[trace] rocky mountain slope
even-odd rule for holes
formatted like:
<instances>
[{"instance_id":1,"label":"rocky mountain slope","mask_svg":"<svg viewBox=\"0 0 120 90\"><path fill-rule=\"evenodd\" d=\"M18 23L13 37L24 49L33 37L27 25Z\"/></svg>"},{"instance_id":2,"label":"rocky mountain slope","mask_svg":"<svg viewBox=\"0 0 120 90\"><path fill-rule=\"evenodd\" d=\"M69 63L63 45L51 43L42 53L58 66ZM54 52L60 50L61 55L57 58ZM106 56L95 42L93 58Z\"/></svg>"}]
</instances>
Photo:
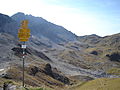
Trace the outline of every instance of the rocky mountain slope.
<instances>
[{"instance_id":1,"label":"rocky mountain slope","mask_svg":"<svg viewBox=\"0 0 120 90\"><path fill-rule=\"evenodd\" d=\"M3 32L11 34L15 36L17 36L17 31L19 24L18 26L17 22L10 17L6 15L2 14L0 14L0 32Z\"/></svg>"},{"instance_id":2,"label":"rocky mountain slope","mask_svg":"<svg viewBox=\"0 0 120 90\"><path fill-rule=\"evenodd\" d=\"M78 39L81 43L82 42L92 44L96 44L100 41L102 37L99 36L95 34L93 34L91 35L79 36Z\"/></svg>"},{"instance_id":3,"label":"rocky mountain slope","mask_svg":"<svg viewBox=\"0 0 120 90\"><path fill-rule=\"evenodd\" d=\"M92 46L90 47L89 47L85 50L90 53L101 57L105 59L106 58L107 58L112 61L118 61L119 63L120 59L120 33L116 34L103 37L96 36L98 37L94 38L96 37L87 36L85 41L85 38L83 38L79 39L80 42L84 42ZM96 42L96 43L93 42L97 41Z\"/></svg>"},{"instance_id":4,"label":"rocky mountain slope","mask_svg":"<svg viewBox=\"0 0 120 90\"><path fill-rule=\"evenodd\" d=\"M26 19L29 20L29 27L31 30L32 35L39 37L44 37L56 43L66 42L68 41L72 41L76 40L76 35L69 31L64 28L64 27L56 25L50 22L49 22L46 20L40 17L35 17L31 15L26 15L23 13L17 13L11 17L12 19L16 21L20 24L21 21Z\"/></svg>"},{"instance_id":5,"label":"rocky mountain slope","mask_svg":"<svg viewBox=\"0 0 120 90\"><path fill-rule=\"evenodd\" d=\"M68 31L62 27L51 23L39 17L35 17L31 15L26 15L22 13L17 13L11 17L1 14L0 15L0 49L0 74L2 82L0 85L3 85L4 81L11 80L19 85L23 77L18 73L22 73L22 58L21 60L22 53L21 44L16 37L17 35L17 31L19 27L20 23L20 21L24 19L28 19L30 24L29 25L29 26L31 30L31 36L30 41L26 42L27 46L25 60L25 75L26 79L25 84L28 86L37 86L41 87L44 85L47 87L55 89L56 88L68 90L66 89L80 82L81 83L80 85L84 84L84 83L97 78L120 78L120 62L119 64L120 58L120 33L117 34L104 37L101 37L94 34L93 35L81 36L76 39L76 35ZM67 88L66 85L68 85L68 86Z\"/></svg>"}]
</instances>

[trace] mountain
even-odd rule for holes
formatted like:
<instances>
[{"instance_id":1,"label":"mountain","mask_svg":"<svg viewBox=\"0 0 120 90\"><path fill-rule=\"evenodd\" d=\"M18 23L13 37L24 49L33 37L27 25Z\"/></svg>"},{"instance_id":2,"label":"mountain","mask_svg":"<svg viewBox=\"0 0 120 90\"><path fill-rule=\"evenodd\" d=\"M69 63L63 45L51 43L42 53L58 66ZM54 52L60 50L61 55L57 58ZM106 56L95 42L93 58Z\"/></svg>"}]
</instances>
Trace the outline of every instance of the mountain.
<instances>
[{"instance_id":1,"label":"mountain","mask_svg":"<svg viewBox=\"0 0 120 90\"><path fill-rule=\"evenodd\" d=\"M120 33L116 34L115 34L103 37L102 40L97 44L100 46L108 47L113 48L117 50L120 50Z\"/></svg>"},{"instance_id":2,"label":"mountain","mask_svg":"<svg viewBox=\"0 0 120 90\"><path fill-rule=\"evenodd\" d=\"M0 27L1 27L7 23L9 23L13 20L9 17L10 16L4 15L0 13Z\"/></svg>"},{"instance_id":3,"label":"mountain","mask_svg":"<svg viewBox=\"0 0 120 90\"><path fill-rule=\"evenodd\" d=\"M92 38L90 38L91 36L92 35L82 38L79 39L80 41L85 42L90 45L92 46L90 47L89 47L85 50L92 54L99 56L100 56L100 57L105 59L106 58L109 60L114 61L118 61L119 63L120 59L120 33L116 34L103 37L97 37L99 36ZM85 40L86 37L86 41Z\"/></svg>"},{"instance_id":4,"label":"mountain","mask_svg":"<svg viewBox=\"0 0 120 90\"><path fill-rule=\"evenodd\" d=\"M6 15L0 14L0 69L0 89L4 86L3 84L5 83L10 84L7 82L12 82L12 84L16 86L13 87L19 88L21 87L22 77L22 53L21 44L16 37L17 35L17 30L19 29L21 20L26 19L30 20L29 21L29 27L31 30L31 36L30 41L26 42L27 48L24 50L26 51L25 55L25 84L28 88L32 86L41 87L48 87L52 89L50 90L56 90L56 88L59 90L63 89L66 90L70 90L76 88L76 90L87 87L88 85L88 90L89 90L89 85L91 86L95 86L94 89L99 88L93 82L97 83L95 82L101 83L103 80L105 85L106 84L106 80L108 80L107 86L108 84L109 86L109 80L114 80L113 78L116 78L114 83L120 83L120 80L117 81L118 78L120 78L120 53L120 33L103 37L94 34L90 35L82 36L77 36L72 33L68 31L62 27L49 22L44 19L40 17L35 17L31 15L26 15L23 13L18 13L10 17ZM99 78L105 78L105 81L104 80ZM111 78L113 79L106 79L107 78ZM113 86L110 83L111 87ZM117 87L118 85L114 86ZM37 89L32 89L35 90Z\"/></svg>"},{"instance_id":5,"label":"mountain","mask_svg":"<svg viewBox=\"0 0 120 90\"><path fill-rule=\"evenodd\" d=\"M17 32L19 24L18 26L17 22L7 15L1 14L0 15L0 32L2 32L12 34L12 35L17 36Z\"/></svg>"},{"instance_id":6,"label":"mountain","mask_svg":"<svg viewBox=\"0 0 120 90\"><path fill-rule=\"evenodd\" d=\"M90 35L80 36L79 35L77 39L81 42L92 44L94 44L98 43L101 39L102 37L99 36L95 34Z\"/></svg>"},{"instance_id":7,"label":"mountain","mask_svg":"<svg viewBox=\"0 0 120 90\"><path fill-rule=\"evenodd\" d=\"M72 41L76 40L76 35L69 31L64 28L64 27L56 25L40 17L35 17L31 15L26 15L23 13L19 13L21 12L17 13L10 17L6 15L2 14L0 14L0 20L1 18L0 25L0 32L3 32L11 34L15 36L16 38L18 30L20 26L21 21L26 19L29 20L29 27L31 31L31 35L41 38L42 38L46 39L55 43L60 43L65 42Z\"/></svg>"},{"instance_id":8,"label":"mountain","mask_svg":"<svg viewBox=\"0 0 120 90\"><path fill-rule=\"evenodd\" d=\"M40 17L35 17L31 15L26 15L23 13L19 13L21 12L14 14L11 18L16 21L20 24L21 21L26 19L29 20L29 27L31 31L32 36L33 35L42 38L40 37L44 37L56 43L58 43L72 41L76 40L76 35L69 31L64 28L64 27L56 25L50 22L49 22L46 20Z\"/></svg>"}]
</instances>

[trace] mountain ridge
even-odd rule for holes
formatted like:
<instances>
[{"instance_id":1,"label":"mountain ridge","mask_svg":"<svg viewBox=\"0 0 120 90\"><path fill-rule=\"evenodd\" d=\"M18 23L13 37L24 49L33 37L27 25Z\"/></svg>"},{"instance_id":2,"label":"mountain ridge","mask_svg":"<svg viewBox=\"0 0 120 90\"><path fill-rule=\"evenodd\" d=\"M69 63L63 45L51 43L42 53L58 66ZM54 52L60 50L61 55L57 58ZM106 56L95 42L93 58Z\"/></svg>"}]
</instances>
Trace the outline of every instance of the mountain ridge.
<instances>
[{"instance_id":1,"label":"mountain ridge","mask_svg":"<svg viewBox=\"0 0 120 90\"><path fill-rule=\"evenodd\" d=\"M56 43L71 41L77 40L76 39L76 35L69 31L64 28L65 27L59 26L57 25L47 21L47 20L44 19L40 17L35 17L31 15L26 15L23 13L19 13L21 12L17 13L14 15L10 17L15 20L19 23L23 20L26 19L30 22L29 27L31 29L31 33L36 36L41 37L41 36L46 37Z\"/></svg>"},{"instance_id":2,"label":"mountain ridge","mask_svg":"<svg viewBox=\"0 0 120 90\"><path fill-rule=\"evenodd\" d=\"M32 32L31 37L28 42L26 42L27 47L26 52L25 60L26 78L28 81L27 80L25 84L30 86L32 82L33 83L40 87L45 84L47 86L54 89L58 88L65 88L65 90L67 90L66 85L66 83L59 82L62 80L63 82L70 81L68 87L77 84L78 82L82 83L80 85L84 84L88 81L98 78L119 78L120 76L120 66L119 59L120 55L119 53L120 37L120 33L114 35L110 35L105 37L101 37L94 34L85 36L77 36L61 27L53 24L43 19L38 17L38 18L31 15L27 15L27 17L23 12L21 15L22 18L19 20L20 16L19 15L15 16L17 20L16 21L12 18L8 16L5 16L8 20L9 18L10 23L6 21L4 25L1 23L2 29L0 26L0 70L2 70L6 68L8 71L13 71L9 73L1 72L0 73L0 79L3 80L7 81L6 77L8 78L11 77L13 78L9 80L16 82L19 77L19 81L21 82L22 75L21 77L18 72L22 72L22 65L21 54L22 56L21 42L16 38L17 36L17 32L20 26L20 21L24 19L31 18L29 26ZM15 76L16 72L18 77L16 80ZM75 39L70 40L73 36ZM0 83L1 86L5 83ZM0 18L4 16L5 15L1 16L0 14ZM33 66L29 68L28 69L29 66ZM2 18L5 20L7 19ZM50 70L53 69L53 71ZM8 74L9 77L7 77ZM42 22L40 21L43 20ZM118 52L117 54L115 53Z\"/></svg>"}]
</instances>

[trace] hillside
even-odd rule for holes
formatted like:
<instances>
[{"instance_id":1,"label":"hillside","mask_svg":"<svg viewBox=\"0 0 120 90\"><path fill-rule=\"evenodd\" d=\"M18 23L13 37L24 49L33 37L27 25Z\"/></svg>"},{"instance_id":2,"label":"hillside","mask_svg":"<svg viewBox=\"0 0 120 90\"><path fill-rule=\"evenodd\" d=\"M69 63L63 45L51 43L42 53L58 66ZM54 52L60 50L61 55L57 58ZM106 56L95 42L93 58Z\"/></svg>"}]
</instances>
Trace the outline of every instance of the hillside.
<instances>
[{"instance_id":1,"label":"hillside","mask_svg":"<svg viewBox=\"0 0 120 90\"><path fill-rule=\"evenodd\" d=\"M92 53L99 56L103 58L107 58L112 61L118 61L119 63L120 59L120 33L112 35L99 38L96 40L98 40L100 41L95 44L93 44L91 45L95 47L91 47L85 50L88 51L90 53ZM89 43L88 41L87 43Z\"/></svg>"},{"instance_id":2,"label":"hillside","mask_svg":"<svg viewBox=\"0 0 120 90\"><path fill-rule=\"evenodd\" d=\"M58 70L52 67L51 66L51 65L47 63L48 64L41 63L43 64L36 64L28 65L25 69L25 82L27 86L40 87L44 86L49 87L54 89L57 88L62 88L66 85L65 84L69 85L70 83L70 79L66 77L61 73L57 71ZM20 84L22 77L22 67L19 65L14 65L8 70L7 71L5 75L3 75L4 80L5 79L8 79L13 81L11 82L15 81L15 82Z\"/></svg>"},{"instance_id":3,"label":"hillside","mask_svg":"<svg viewBox=\"0 0 120 90\"><path fill-rule=\"evenodd\" d=\"M19 31L17 31L19 26L17 22L10 17L6 15L2 14L0 14L0 32L5 33L11 34L15 36L16 38L17 36L17 32Z\"/></svg>"},{"instance_id":4,"label":"hillside","mask_svg":"<svg viewBox=\"0 0 120 90\"><path fill-rule=\"evenodd\" d=\"M97 44L100 40L101 42L101 38L103 38L95 34L93 34L91 35L79 36L77 39L81 42L92 44Z\"/></svg>"},{"instance_id":5,"label":"hillside","mask_svg":"<svg viewBox=\"0 0 120 90\"><path fill-rule=\"evenodd\" d=\"M83 83L78 85L71 88L68 89L70 90L119 90L120 88L119 84L120 82L120 78L116 78L112 79L108 78L98 78L100 79L91 80L93 81L85 82Z\"/></svg>"},{"instance_id":6,"label":"hillside","mask_svg":"<svg viewBox=\"0 0 120 90\"><path fill-rule=\"evenodd\" d=\"M28 88L33 86L37 87L41 87L46 86L44 87L50 88L54 90L59 89L57 90L70 88L76 86L75 88L83 90L88 87L91 87L92 83L89 84L89 82L96 82L100 83L98 78L106 78L101 80L104 81L108 80L107 85L111 85L112 88L112 86L110 82L114 79L112 78L120 78L120 43L120 33L103 37L98 36L94 34L85 36L77 36L62 27L49 22L46 20L40 17L35 17L31 15L26 15L23 13L18 13L10 17L6 15L0 14L1 19L0 22L0 80L3 80L0 83L1 88L5 82L12 81L16 86L20 87L22 82L22 57L21 59L22 53L21 44L16 37L17 35L17 31L19 27L20 23L20 21L24 19L28 19L29 21L29 27L31 30L31 37L28 42L26 42L27 47L26 51L25 62L25 84ZM115 79L115 82L116 83L120 82ZM115 90L118 86L117 83L115 87ZM105 87L104 86L101 88L108 88L107 86ZM91 90L95 88L94 86Z\"/></svg>"}]
</instances>

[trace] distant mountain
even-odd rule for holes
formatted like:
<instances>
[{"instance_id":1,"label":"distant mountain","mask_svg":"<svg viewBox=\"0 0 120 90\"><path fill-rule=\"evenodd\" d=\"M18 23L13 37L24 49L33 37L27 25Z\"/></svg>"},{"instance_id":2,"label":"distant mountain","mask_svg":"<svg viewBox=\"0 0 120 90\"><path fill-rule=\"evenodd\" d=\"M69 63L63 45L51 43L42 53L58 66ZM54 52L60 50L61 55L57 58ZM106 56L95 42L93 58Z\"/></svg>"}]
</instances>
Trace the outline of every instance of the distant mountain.
<instances>
[{"instance_id":1,"label":"distant mountain","mask_svg":"<svg viewBox=\"0 0 120 90\"><path fill-rule=\"evenodd\" d=\"M26 15L23 13L19 13L21 12L14 14L12 17L13 20L18 21L16 22L20 24L21 21L26 19L29 20L29 27L31 30L32 35L42 38L40 37L44 37L56 43L58 43L72 41L76 40L76 35L69 31L64 28L64 27L56 25L50 22L49 22L46 20L40 17L35 17L31 15Z\"/></svg>"},{"instance_id":2,"label":"distant mountain","mask_svg":"<svg viewBox=\"0 0 120 90\"><path fill-rule=\"evenodd\" d=\"M116 34L115 34L103 37L102 40L97 44L100 46L104 46L114 48L117 50L120 50L120 33Z\"/></svg>"},{"instance_id":3,"label":"distant mountain","mask_svg":"<svg viewBox=\"0 0 120 90\"><path fill-rule=\"evenodd\" d=\"M17 32L18 26L17 22L10 17L6 15L2 14L0 14L0 32L8 33L13 35L16 36L17 36Z\"/></svg>"},{"instance_id":4,"label":"distant mountain","mask_svg":"<svg viewBox=\"0 0 120 90\"><path fill-rule=\"evenodd\" d=\"M80 36L79 35L77 39L81 42L92 44L96 44L100 41L102 37L99 36L95 34L93 34L91 35Z\"/></svg>"},{"instance_id":5,"label":"distant mountain","mask_svg":"<svg viewBox=\"0 0 120 90\"><path fill-rule=\"evenodd\" d=\"M0 79L3 83L0 83L0 87L2 87L5 81L9 79L5 79L6 76L12 80L10 81L16 82L17 81L21 83L22 70L21 65L22 67L22 61L21 56L23 56L22 53L21 44L15 36L17 36L18 28L19 30L21 20L28 19L29 21L29 27L31 30L31 36L30 41L26 43L27 45L25 60L25 73L26 79L25 83L28 87L28 85L33 86L43 86L43 85L60 90L62 90L58 88L64 88L65 90L69 89L68 87L72 85L72 87L75 86L79 85L80 86L87 83L87 81L98 78L120 78L120 33L108 36L102 37L99 36L94 34L90 35L82 36L77 36L62 27L49 22L44 19L40 17L35 17L31 15L26 15L23 13L18 13L10 17L4 14L0 14ZM5 70L9 70L6 73ZM62 43L62 42L66 42L67 43ZM66 86L65 84L67 84L67 88Z\"/></svg>"},{"instance_id":6,"label":"distant mountain","mask_svg":"<svg viewBox=\"0 0 120 90\"><path fill-rule=\"evenodd\" d=\"M120 33L116 34L115 34L103 37L100 37L96 35L92 35L80 37L77 39L81 42L82 42L86 43L90 45L91 43L92 47L88 47L88 49L86 51L90 52L91 54L98 55L98 56L103 58L106 57L104 58L108 57L108 59L112 61L116 61L120 62Z\"/></svg>"},{"instance_id":7,"label":"distant mountain","mask_svg":"<svg viewBox=\"0 0 120 90\"><path fill-rule=\"evenodd\" d=\"M9 23L13 20L9 17L10 16L4 15L0 13L0 27L1 27L7 23Z\"/></svg>"},{"instance_id":8,"label":"distant mountain","mask_svg":"<svg viewBox=\"0 0 120 90\"><path fill-rule=\"evenodd\" d=\"M117 49L120 50L120 33L116 33L118 34L108 35L110 36L101 37L95 34L82 36L78 36L77 39L78 41L89 44L95 45L101 47L102 46L103 47L107 47L114 48L115 50L115 47L117 51Z\"/></svg>"}]
</instances>

